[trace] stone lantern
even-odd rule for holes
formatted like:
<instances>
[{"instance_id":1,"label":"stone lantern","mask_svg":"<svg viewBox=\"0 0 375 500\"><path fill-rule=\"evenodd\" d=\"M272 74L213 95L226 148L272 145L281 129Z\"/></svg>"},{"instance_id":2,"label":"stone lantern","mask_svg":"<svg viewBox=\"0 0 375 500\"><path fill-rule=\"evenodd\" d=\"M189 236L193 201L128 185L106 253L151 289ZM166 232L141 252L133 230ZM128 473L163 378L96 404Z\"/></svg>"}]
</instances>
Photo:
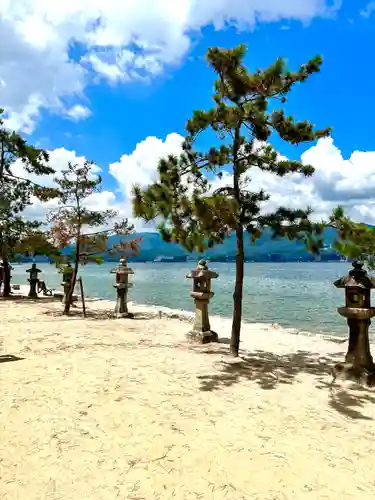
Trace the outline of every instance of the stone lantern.
<instances>
[{"instance_id":1,"label":"stone lantern","mask_svg":"<svg viewBox=\"0 0 375 500\"><path fill-rule=\"evenodd\" d=\"M219 275L215 272L208 269L207 261L203 260L198 263L197 268L189 273L186 277L192 279L193 279L193 288L190 294L194 299L195 303L195 319L193 329L188 335L189 339L203 344L211 342L218 342L218 335L211 330L209 319L208 306L210 299L214 296L214 292L211 291L211 280L219 277Z\"/></svg>"},{"instance_id":2,"label":"stone lantern","mask_svg":"<svg viewBox=\"0 0 375 500\"><path fill-rule=\"evenodd\" d=\"M133 270L127 266L127 261L124 257L120 259L118 267L111 270L110 272L115 274L116 278L116 282L113 286L117 289L117 299L115 309L115 313L120 316L124 317L128 317L133 316L129 313L127 305L127 296L129 288L133 287L133 284L129 282L129 275L135 274Z\"/></svg>"},{"instance_id":3,"label":"stone lantern","mask_svg":"<svg viewBox=\"0 0 375 500\"><path fill-rule=\"evenodd\" d=\"M70 288L72 282L74 271L73 267L71 265L69 261L64 268L62 270L63 275L63 279L61 285L63 286L64 292L63 302L66 303L66 302Z\"/></svg>"},{"instance_id":4,"label":"stone lantern","mask_svg":"<svg viewBox=\"0 0 375 500\"><path fill-rule=\"evenodd\" d=\"M371 307L371 291L375 286L375 278L370 276L363 268L364 264L360 262L356 261L352 264L353 268L349 273L349 275L341 278L334 283L335 287L345 289L345 307L338 308L339 314L347 319L349 330L349 342L348 351L345 359L345 363L340 363L335 367L337 372L342 372L344 378L353 378L349 375L355 373L368 383L374 378L375 372L375 366L370 352L369 335L369 327L371 323L371 318L375 316L375 308Z\"/></svg>"},{"instance_id":5,"label":"stone lantern","mask_svg":"<svg viewBox=\"0 0 375 500\"><path fill-rule=\"evenodd\" d=\"M35 263L33 263L31 267L31 268L25 271L29 273L29 278L28 280L30 284L30 288L28 296L30 298L34 298L34 299L38 297L36 289L39 280L38 275L42 272L41 270L37 268Z\"/></svg>"}]
</instances>

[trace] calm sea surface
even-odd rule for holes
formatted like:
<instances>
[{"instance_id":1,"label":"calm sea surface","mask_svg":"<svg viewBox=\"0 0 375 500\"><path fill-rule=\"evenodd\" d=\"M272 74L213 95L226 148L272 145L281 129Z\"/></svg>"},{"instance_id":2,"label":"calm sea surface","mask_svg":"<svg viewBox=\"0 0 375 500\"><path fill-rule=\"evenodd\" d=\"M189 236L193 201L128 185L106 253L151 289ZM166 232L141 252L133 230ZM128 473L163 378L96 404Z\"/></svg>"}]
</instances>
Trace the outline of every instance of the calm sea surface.
<instances>
[{"instance_id":1,"label":"calm sea surface","mask_svg":"<svg viewBox=\"0 0 375 500\"><path fill-rule=\"evenodd\" d=\"M317 333L330 333L346 335L347 330L346 321L336 311L336 307L344 305L344 292L335 288L332 283L335 279L346 274L350 268L349 263L246 263L245 268L245 279L243 320L251 322L278 323L284 327ZM130 292L129 299L139 304L154 305L189 311L193 310L193 299L188 295L192 282L184 277L192 267L191 263L135 263L131 265L135 273L133 278L134 286ZM232 297L234 281L234 265L225 263L212 263L211 267L219 273L220 277L212 282L215 295L212 300L210 310L212 314L230 317L232 310ZM81 269L86 296L110 299L115 299L114 275L109 272L116 264L108 263L101 265L88 265ZM37 264L43 270L42 277L50 288L60 288L61 277L54 266L46 264ZM26 270L30 265L14 265L13 283L27 284Z\"/></svg>"}]
</instances>

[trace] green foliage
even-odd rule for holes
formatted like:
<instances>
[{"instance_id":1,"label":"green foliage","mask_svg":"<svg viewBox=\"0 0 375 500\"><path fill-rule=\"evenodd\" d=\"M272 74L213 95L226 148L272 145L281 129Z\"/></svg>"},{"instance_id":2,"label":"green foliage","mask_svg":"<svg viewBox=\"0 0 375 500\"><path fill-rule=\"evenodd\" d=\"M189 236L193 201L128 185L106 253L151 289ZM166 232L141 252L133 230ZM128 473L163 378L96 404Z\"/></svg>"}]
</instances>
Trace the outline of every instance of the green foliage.
<instances>
[{"instance_id":1,"label":"green foliage","mask_svg":"<svg viewBox=\"0 0 375 500\"><path fill-rule=\"evenodd\" d=\"M48 164L49 158L47 152L43 150L30 145L18 134L5 128L4 121L2 117L4 110L0 108L0 152L1 156L0 169L0 176L14 177L12 170L13 163L17 160L21 161L25 170L29 173L32 173L38 175L46 175L53 174L54 170Z\"/></svg>"},{"instance_id":2,"label":"green foliage","mask_svg":"<svg viewBox=\"0 0 375 500\"><path fill-rule=\"evenodd\" d=\"M32 173L40 176L52 174L54 170L48 164L49 159L48 155L44 150L31 146L18 134L7 129L2 118L3 110L0 109L0 253L3 260L7 262L18 252L22 252L24 243L28 248L27 252L31 252L31 245L32 241L41 245L41 235L40 228L42 224L36 221L27 221L22 217L22 213L27 206L31 205L33 195L45 200L55 196L56 192L50 189L46 189L41 186L14 174L13 169L16 162L20 162L27 173ZM10 294L9 276L5 286L4 295ZM43 251L47 252L53 249L46 246Z\"/></svg>"},{"instance_id":3,"label":"green foliage","mask_svg":"<svg viewBox=\"0 0 375 500\"><path fill-rule=\"evenodd\" d=\"M19 237L20 231L17 234L18 240L14 242L13 251L13 255L20 254L28 257L31 256L47 256L54 260L58 260L61 256L60 252L54 245L49 231L44 231L40 230L41 225L37 223L27 221L29 222L24 223L24 230L20 239Z\"/></svg>"},{"instance_id":4,"label":"green foliage","mask_svg":"<svg viewBox=\"0 0 375 500\"><path fill-rule=\"evenodd\" d=\"M333 212L329 221L329 225L337 230L338 234L338 238L333 247L342 255L348 258L362 261L366 263L367 267L371 270L375 270L375 228L366 225L362 223L353 222L350 218L345 215L343 207L339 206Z\"/></svg>"},{"instance_id":5,"label":"green foliage","mask_svg":"<svg viewBox=\"0 0 375 500\"><path fill-rule=\"evenodd\" d=\"M32 173L40 176L53 174L55 170L48 165L49 157L47 152L43 150L30 145L20 135L13 131L8 130L4 125L4 121L2 115L4 110L0 109L0 209L4 218L11 214L19 214L27 206L31 204L31 196L34 195L44 200L48 200L56 195L56 191L52 189L41 186L21 177L17 176L13 173L13 167L16 162L20 162L27 173Z\"/></svg>"}]
</instances>

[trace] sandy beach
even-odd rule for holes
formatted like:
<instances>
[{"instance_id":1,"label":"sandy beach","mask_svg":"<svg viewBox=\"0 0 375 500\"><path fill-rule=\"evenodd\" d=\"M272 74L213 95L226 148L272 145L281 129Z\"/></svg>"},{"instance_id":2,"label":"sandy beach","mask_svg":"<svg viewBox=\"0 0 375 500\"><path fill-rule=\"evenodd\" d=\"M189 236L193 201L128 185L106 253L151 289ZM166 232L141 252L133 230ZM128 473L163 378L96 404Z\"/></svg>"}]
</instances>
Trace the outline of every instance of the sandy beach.
<instances>
[{"instance_id":1,"label":"sandy beach","mask_svg":"<svg viewBox=\"0 0 375 500\"><path fill-rule=\"evenodd\" d=\"M131 306L135 319L112 319L112 304L101 301L88 302L89 317L85 320L77 309L70 318L61 317L61 303L8 300L0 303L2 345L0 355L1 420L0 425L0 500L110 500L114 499L239 500L245 499L274 500L328 499L332 500L373 499L375 488L374 460L375 446L375 392L349 383L342 384L330 391L329 367L344 356L346 343L328 341L316 336L293 335L270 325L245 325L242 332L241 357L235 360L228 356L229 319L212 318L212 325L223 341L219 344L196 346L184 341L191 324L166 312L160 313L155 309Z\"/></svg>"}]
</instances>

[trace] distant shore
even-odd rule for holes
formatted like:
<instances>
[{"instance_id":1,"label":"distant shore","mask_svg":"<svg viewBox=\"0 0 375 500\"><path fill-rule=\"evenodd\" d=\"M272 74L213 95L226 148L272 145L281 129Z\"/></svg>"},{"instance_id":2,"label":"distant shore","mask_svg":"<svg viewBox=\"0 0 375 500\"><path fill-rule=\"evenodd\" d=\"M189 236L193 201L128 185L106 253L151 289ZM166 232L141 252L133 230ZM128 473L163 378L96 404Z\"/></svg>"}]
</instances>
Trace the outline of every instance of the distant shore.
<instances>
[{"instance_id":1,"label":"distant shore","mask_svg":"<svg viewBox=\"0 0 375 500\"><path fill-rule=\"evenodd\" d=\"M247 258L243 261L246 263L270 263L268 264L276 263L297 263L301 262L306 263L320 263L351 262L340 257L334 258L332 256L319 259L312 257L296 258L284 256L276 259L264 257L254 258ZM128 258L128 263L144 263L167 264L189 263L195 264L200 258L198 255L196 258L186 257L166 259L154 259ZM26 258L12 262L12 265L24 264L33 262L38 263L50 263L49 258L37 257L35 258ZM216 258L207 258L208 261L212 263L226 263L235 264L235 256L230 257ZM105 263L118 263L120 256L116 257L106 258L102 257Z\"/></svg>"},{"instance_id":2,"label":"distant shore","mask_svg":"<svg viewBox=\"0 0 375 500\"><path fill-rule=\"evenodd\" d=\"M310 337L315 337L329 342L333 342L341 344L347 342L346 337L331 334L315 333L308 331L299 330L295 328L286 328L277 323L263 323L249 322L243 319L242 324L242 329L249 330L259 329L261 331L276 331L283 334L296 336L299 335ZM129 311L139 312L153 315L156 318L178 319L182 321L192 322L194 318L194 312L154 305L140 304L128 301ZM92 304L97 309L102 310L113 311L115 307L115 299L111 300L88 296L84 299L88 304ZM231 318L227 317L218 316L211 314L210 319L211 323L217 325L219 329L225 329L230 333L231 327ZM20 285L20 291L13 291L13 296L22 296L27 297L29 287L26 285ZM40 300L48 299L48 297L44 297L40 293ZM375 343L375 338L371 336L371 343ZM81 300L78 293L78 305ZM55 290L61 292L63 290Z\"/></svg>"}]
</instances>

